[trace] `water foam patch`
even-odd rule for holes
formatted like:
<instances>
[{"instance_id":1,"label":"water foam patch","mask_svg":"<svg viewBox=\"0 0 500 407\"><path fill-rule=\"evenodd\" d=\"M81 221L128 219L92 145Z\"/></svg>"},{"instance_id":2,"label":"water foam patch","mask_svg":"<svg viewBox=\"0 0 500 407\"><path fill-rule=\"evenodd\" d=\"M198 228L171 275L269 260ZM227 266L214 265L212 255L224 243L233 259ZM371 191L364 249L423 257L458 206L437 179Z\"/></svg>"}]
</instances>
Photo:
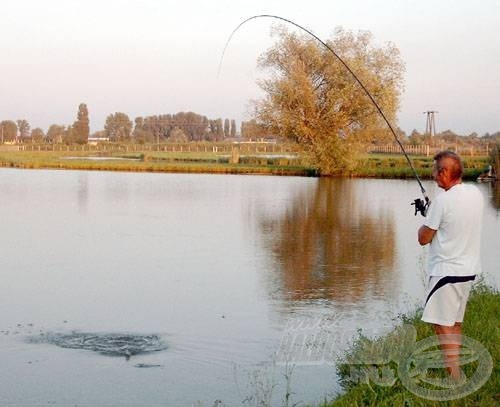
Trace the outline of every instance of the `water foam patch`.
<instances>
[{"instance_id":1,"label":"water foam patch","mask_svg":"<svg viewBox=\"0 0 500 407\"><path fill-rule=\"evenodd\" d=\"M82 332L60 333L50 332L27 338L30 343L49 343L63 348L88 350L111 356L124 356L127 358L134 355L162 351L167 349L167 345L159 335L154 334L148 335L117 333L88 333Z\"/></svg>"}]
</instances>

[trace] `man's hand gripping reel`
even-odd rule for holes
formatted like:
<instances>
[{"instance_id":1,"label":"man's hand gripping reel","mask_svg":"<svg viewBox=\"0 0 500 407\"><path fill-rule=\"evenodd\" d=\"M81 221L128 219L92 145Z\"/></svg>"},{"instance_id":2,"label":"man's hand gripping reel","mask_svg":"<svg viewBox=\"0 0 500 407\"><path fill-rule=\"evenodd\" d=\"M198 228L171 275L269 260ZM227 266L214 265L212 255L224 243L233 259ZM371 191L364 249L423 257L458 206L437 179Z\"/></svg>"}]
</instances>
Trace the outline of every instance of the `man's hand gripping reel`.
<instances>
[{"instance_id":1,"label":"man's hand gripping reel","mask_svg":"<svg viewBox=\"0 0 500 407\"><path fill-rule=\"evenodd\" d=\"M424 196L425 200L419 198L415 199L413 203L411 203L411 205L415 205L415 211L414 215L416 216L419 211L424 217L425 217L430 204L430 199L426 196Z\"/></svg>"}]
</instances>

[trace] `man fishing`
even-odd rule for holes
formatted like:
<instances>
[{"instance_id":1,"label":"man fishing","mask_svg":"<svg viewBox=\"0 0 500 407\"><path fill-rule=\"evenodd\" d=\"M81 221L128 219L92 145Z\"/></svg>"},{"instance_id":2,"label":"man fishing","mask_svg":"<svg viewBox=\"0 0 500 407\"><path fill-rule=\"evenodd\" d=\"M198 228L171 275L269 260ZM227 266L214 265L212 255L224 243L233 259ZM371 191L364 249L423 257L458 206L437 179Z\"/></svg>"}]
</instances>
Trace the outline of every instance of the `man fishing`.
<instances>
[{"instance_id":1,"label":"man fishing","mask_svg":"<svg viewBox=\"0 0 500 407\"><path fill-rule=\"evenodd\" d=\"M463 164L458 154L448 151L438 152L434 158L433 177L439 187L445 190L436 197L429 209L423 225L418 231L418 240L421 245L429 244L428 263L428 292L422 320L434 324L436 335L458 335L452 342L440 340L446 366L451 378L456 381L464 380L464 375L460 368L458 357L461 344L459 339L462 332L461 326L472 282L480 271L480 251L481 223L483 208L483 196L476 186L462 184Z\"/></svg>"}]
</instances>

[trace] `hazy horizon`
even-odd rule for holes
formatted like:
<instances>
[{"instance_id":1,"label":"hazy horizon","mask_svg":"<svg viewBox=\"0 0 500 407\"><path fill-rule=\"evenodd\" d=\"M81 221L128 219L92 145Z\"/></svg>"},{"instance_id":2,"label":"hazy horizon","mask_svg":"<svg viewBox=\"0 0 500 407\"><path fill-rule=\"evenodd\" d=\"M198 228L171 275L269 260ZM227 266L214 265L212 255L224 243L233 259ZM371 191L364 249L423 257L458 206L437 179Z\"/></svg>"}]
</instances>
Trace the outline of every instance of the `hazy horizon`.
<instances>
[{"instance_id":1,"label":"hazy horizon","mask_svg":"<svg viewBox=\"0 0 500 407\"><path fill-rule=\"evenodd\" d=\"M322 38L328 38L338 25L348 30L371 30L377 45L392 41L399 49L406 66L405 87L397 124L409 134L414 128L422 132L425 128L425 110L437 110L436 131L450 129L460 134L495 132L500 130L498 95L500 91L500 49L495 30L500 17L500 3L490 0L482 1L480 7L468 2L447 0L436 3L429 1L311 1L306 3L294 1L259 0L249 3L238 0L207 3L199 0L180 3L155 0L106 1L52 0L41 2L22 0L3 5L3 22L0 28L0 43L4 57L0 82L0 120L28 119L32 129L38 126L46 130L50 124L71 124L75 120L78 104L84 102L89 107L91 132L102 129L107 115L119 111L126 113L133 119L138 116L191 111L213 118L246 119L247 101L261 95L255 81L264 74L256 69L257 58L273 43L270 33L274 21L263 19L251 22L237 33L226 52L221 74L217 79L217 70L223 47L231 31L246 17L264 13L275 14L291 19L313 31Z\"/></svg>"}]
</instances>

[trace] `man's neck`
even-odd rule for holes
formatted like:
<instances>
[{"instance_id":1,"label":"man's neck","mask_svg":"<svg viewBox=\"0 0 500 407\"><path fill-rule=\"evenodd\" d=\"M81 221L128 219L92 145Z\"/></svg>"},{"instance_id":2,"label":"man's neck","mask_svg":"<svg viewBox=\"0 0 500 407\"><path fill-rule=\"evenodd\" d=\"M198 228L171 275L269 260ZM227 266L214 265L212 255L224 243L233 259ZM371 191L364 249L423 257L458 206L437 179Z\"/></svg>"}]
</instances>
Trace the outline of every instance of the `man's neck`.
<instances>
[{"instance_id":1,"label":"man's neck","mask_svg":"<svg viewBox=\"0 0 500 407\"><path fill-rule=\"evenodd\" d=\"M445 190L446 191L447 191L453 187L454 186L462 183L461 177L460 179L459 179L455 181L454 181L448 185L448 186L444 188Z\"/></svg>"}]
</instances>

